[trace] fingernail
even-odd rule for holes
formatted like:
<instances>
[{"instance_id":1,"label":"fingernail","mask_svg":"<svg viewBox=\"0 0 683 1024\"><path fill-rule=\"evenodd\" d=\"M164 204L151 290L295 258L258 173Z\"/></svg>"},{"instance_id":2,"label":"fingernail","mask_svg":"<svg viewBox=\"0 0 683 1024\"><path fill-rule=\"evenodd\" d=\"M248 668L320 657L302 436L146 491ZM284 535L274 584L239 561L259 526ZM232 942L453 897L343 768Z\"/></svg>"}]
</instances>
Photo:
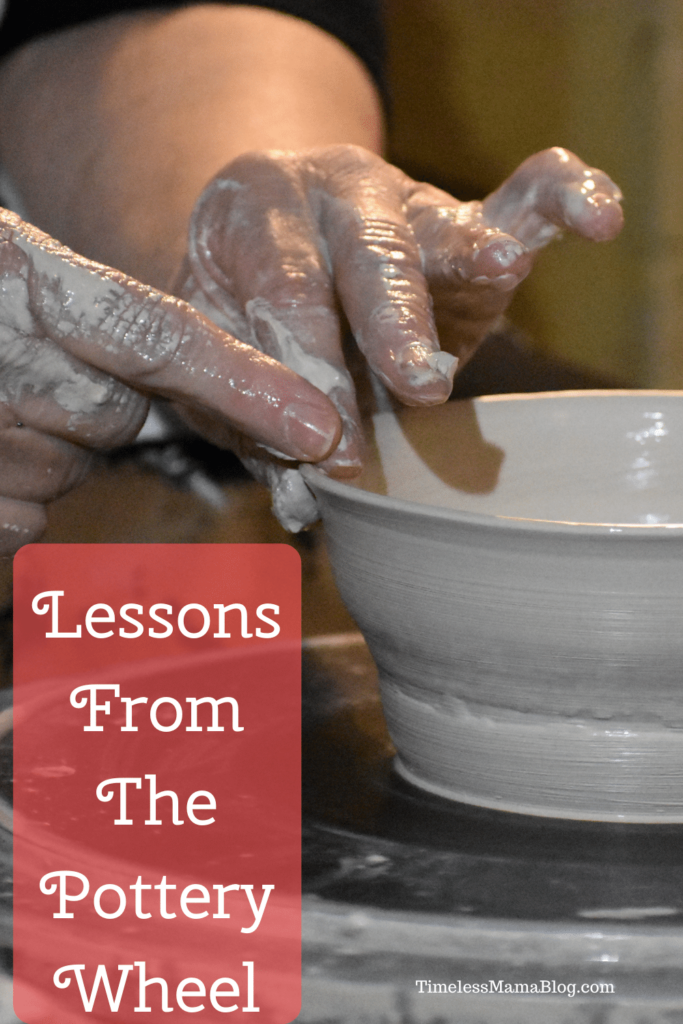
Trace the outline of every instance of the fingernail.
<instances>
[{"instance_id":1,"label":"fingernail","mask_svg":"<svg viewBox=\"0 0 683 1024\"><path fill-rule=\"evenodd\" d=\"M277 458L285 461L296 462L297 458L294 456L286 454L275 448L264 443L256 442L256 446Z\"/></svg>"},{"instance_id":2,"label":"fingernail","mask_svg":"<svg viewBox=\"0 0 683 1024\"><path fill-rule=\"evenodd\" d=\"M506 269L519 259L527 250L522 244L511 238L499 238L476 249L473 255L473 263L484 262L490 262L492 270L499 268Z\"/></svg>"},{"instance_id":3,"label":"fingernail","mask_svg":"<svg viewBox=\"0 0 683 1024\"><path fill-rule=\"evenodd\" d=\"M290 403L283 412L284 437L293 456L304 461L319 461L328 455L339 439L341 431L341 424L338 415L323 409L316 409L314 405L306 403Z\"/></svg>"},{"instance_id":4,"label":"fingernail","mask_svg":"<svg viewBox=\"0 0 683 1024\"><path fill-rule=\"evenodd\" d=\"M344 424L344 432L340 441L330 457L319 463L319 467L329 476L340 479L348 479L359 475L362 470L362 452L364 448L363 438L359 427L350 417L342 415L342 420Z\"/></svg>"},{"instance_id":5,"label":"fingernail","mask_svg":"<svg viewBox=\"0 0 683 1024\"><path fill-rule=\"evenodd\" d=\"M521 277L515 274L504 274L494 277L481 276L471 279L470 284L482 287L487 287L497 291L503 292L512 290L520 283Z\"/></svg>"},{"instance_id":6,"label":"fingernail","mask_svg":"<svg viewBox=\"0 0 683 1024\"><path fill-rule=\"evenodd\" d=\"M335 479L343 480L356 478L362 471L363 467L361 462L356 459L351 460L335 460L331 461L323 467L327 475Z\"/></svg>"},{"instance_id":7,"label":"fingernail","mask_svg":"<svg viewBox=\"0 0 683 1024\"><path fill-rule=\"evenodd\" d=\"M592 220L588 228L589 237L596 241L611 240L620 230L623 224L623 212L618 202L610 196L603 193L598 193L587 198L587 204L591 207Z\"/></svg>"}]
</instances>

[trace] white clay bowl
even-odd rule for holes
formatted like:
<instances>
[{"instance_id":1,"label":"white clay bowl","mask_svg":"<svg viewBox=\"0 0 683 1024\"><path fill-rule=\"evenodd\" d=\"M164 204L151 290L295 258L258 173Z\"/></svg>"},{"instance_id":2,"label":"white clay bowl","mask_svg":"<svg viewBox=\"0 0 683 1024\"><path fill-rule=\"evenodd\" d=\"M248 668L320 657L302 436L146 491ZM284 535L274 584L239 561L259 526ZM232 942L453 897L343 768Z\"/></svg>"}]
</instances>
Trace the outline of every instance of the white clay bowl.
<instances>
[{"instance_id":1,"label":"white clay bowl","mask_svg":"<svg viewBox=\"0 0 683 1024\"><path fill-rule=\"evenodd\" d=\"M304 472L321 505L331 560L342 596L360 626L379 669L385 716L398 753L396 768L410 782L451 799L518 813L581 819L634 822L683 822L683 392L619 391L497 396L373 418L378 453L356 486L332 480L309 466Z\"/></svg>"}]
</instances>

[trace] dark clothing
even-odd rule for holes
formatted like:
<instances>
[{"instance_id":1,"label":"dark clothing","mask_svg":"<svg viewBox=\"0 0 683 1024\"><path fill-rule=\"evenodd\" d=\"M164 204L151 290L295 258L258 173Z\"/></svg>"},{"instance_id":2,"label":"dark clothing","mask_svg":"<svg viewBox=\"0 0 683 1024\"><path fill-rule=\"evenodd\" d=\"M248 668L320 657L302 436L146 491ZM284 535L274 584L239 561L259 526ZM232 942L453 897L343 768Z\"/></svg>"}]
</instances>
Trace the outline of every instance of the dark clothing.
<instances>
[{"instance_id":1,"label":"dark clothing","mask_svg":"<svg viewBox=\"0 0 683 1024\"><path fill-rule=\"evenodd\" d=\"M269 0L257 0L247 5L267 8L292 15L308 21L336 37L353 51L365 64L383 95L385 94L384 71L384 40L381 16L381 0ZM0 26L0 57L37 36L121 12L145 9L169 9L186 6L178 2L159 0L53 0L49 4L42 0L7 0L5 15Z\"/></svg>"}]
</instances>

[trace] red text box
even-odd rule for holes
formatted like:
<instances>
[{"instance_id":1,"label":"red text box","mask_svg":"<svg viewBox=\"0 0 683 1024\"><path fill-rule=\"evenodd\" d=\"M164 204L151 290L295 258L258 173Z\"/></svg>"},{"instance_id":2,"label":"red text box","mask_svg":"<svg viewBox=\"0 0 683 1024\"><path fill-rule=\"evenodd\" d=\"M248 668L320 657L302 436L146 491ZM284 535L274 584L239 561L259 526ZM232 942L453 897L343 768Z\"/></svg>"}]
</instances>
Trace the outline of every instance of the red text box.
<instances>
[{"instance_id":1,"label":"red text box","mask_svg":"<svg viewBox=\"0 0 683 1024\"><path fill-rule=\"evenodd\" d=\"M297 553L287 545L30 545L15 558L15 1012L27 1024L71 1024L78 1021L166 1021L170 1012L212 1022L246 1012L266 1024L289 1024L300 1007L300 567Z\"/></svg>"}]
</instances>

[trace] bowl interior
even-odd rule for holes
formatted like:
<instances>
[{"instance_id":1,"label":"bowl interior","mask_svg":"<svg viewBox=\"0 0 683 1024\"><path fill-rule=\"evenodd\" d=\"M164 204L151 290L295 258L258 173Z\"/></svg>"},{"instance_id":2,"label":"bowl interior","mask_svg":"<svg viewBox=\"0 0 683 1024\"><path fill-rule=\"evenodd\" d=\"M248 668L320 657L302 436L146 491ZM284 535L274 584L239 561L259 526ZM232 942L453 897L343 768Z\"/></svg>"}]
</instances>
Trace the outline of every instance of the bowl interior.
<instances>
[{"instance_id":1,"label":"bowl interior","mask_svg":"<svg viewBox=\"0 0 683 1024\"><path fill-rule=\"evenodd\" d=\"M641 391L604 391L495 396L448 403L437 408L381 412L373 418L373 439L367 467L355 485L377 494L443 508L492 516L569 523L654 526L683 524L683 392Z\"/></svg>"}]
</instances>

